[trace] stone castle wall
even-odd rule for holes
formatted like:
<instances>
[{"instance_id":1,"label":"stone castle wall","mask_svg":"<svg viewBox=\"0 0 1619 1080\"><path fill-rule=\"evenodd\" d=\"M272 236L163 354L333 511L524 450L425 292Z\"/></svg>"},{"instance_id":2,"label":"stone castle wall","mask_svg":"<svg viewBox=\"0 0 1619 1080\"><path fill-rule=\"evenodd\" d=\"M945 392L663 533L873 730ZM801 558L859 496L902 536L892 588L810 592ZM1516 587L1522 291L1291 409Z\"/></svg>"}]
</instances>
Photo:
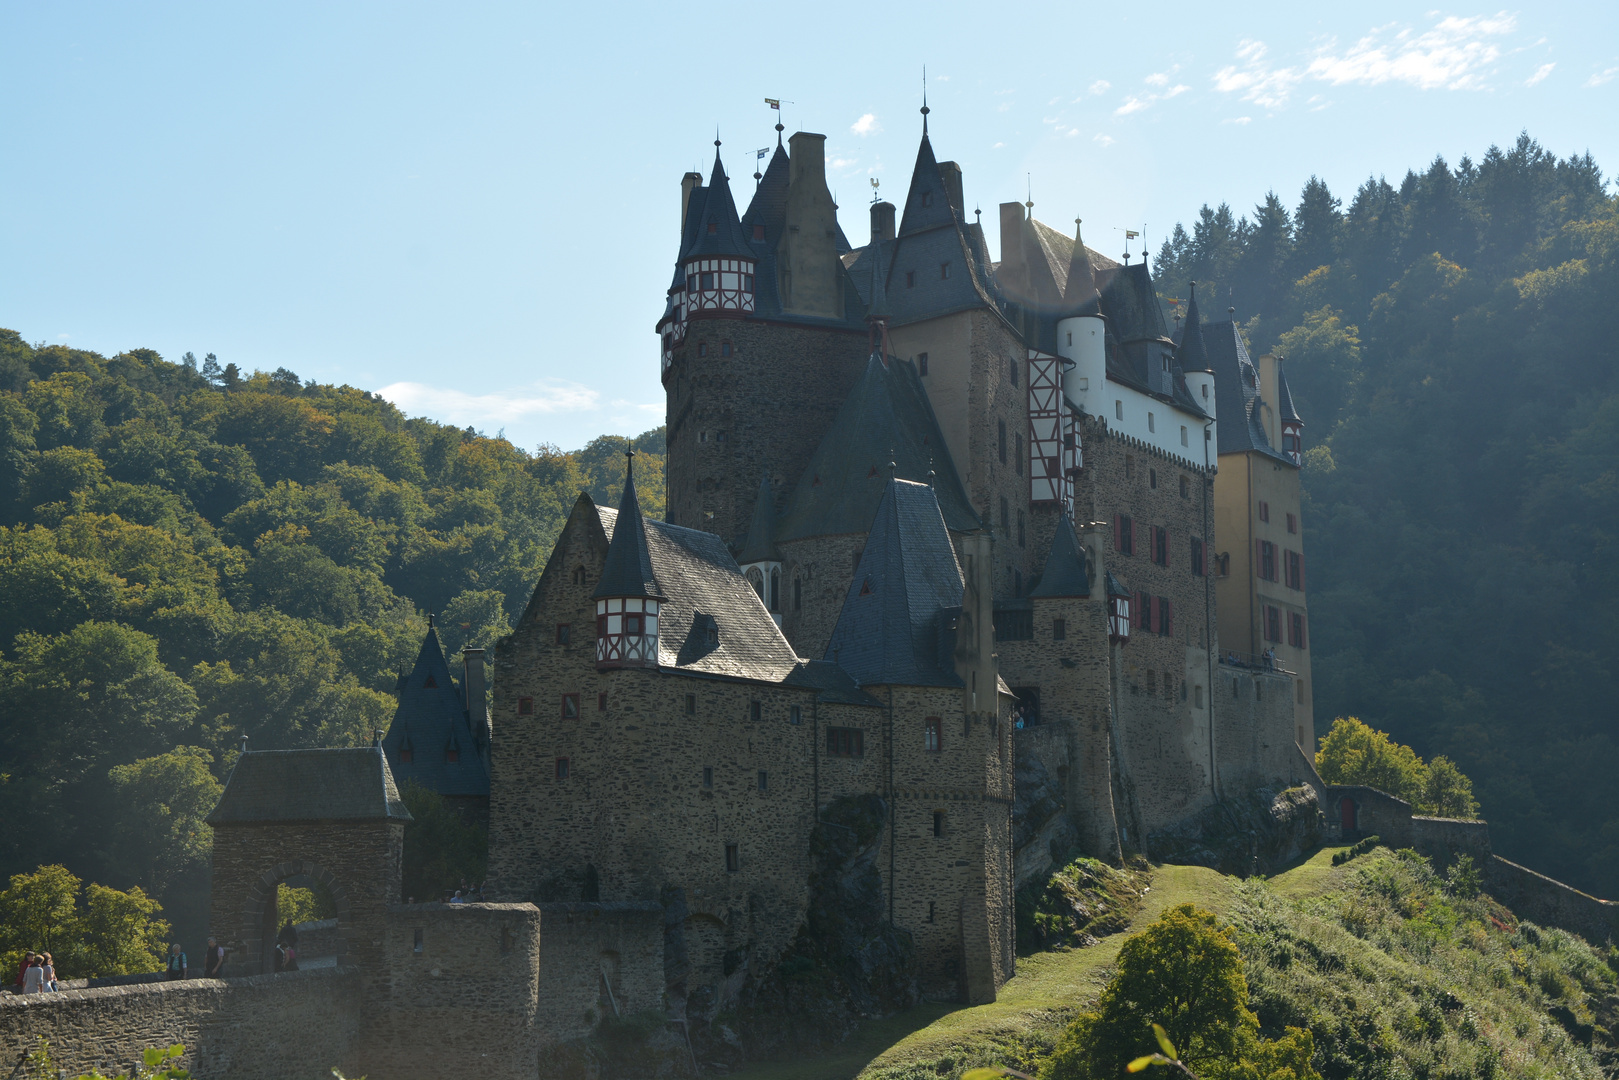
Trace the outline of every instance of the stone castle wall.
<instances>
[{"instance_id":1,"label":"stone castle wall","mask_svg":"<svg viewBox=\"0 0 1619 1080\"><path fill-rule=\"evenodd\" d=\"M676 350L666 381L668 429L667 521L716 534L737 544L747 529L761 476L770 475L780 509L870 356L866 332L735 319L693 319L683 345Z\"/></svg>"},{"instance_id":2,"label":"stone castle wall","mask_svg":"<svg viewBox=\"0 0 1619 1080\"><path fill-rule=\"evenodd\" d=\"M1235 794L1297 775L1295 734L1294 681L1290 675L1216 665L1214 702L1216 730L1215 745L1218 776L1222 795Z\"/></svg>"},{"instance_id":3,"label":"stone castle wall","mask_svg":"<svg viewBox=\"0 0 1619 1080\"><path fill-rule=\"evenodd\" d=\"M539 978L539 1028L546 1044L588 1035L602 1019L664 1009L665 917L663 905L653 902L609 902L605 903L548 903L540 905L544 926Z\"/></svg>"},{"instance_id":4,"label":"stone castle wall","mask_svg":"<svg viewBox=\"0 0 1619 1080\"><path fill-rule=\"evenodd\" d=\"M342 967L218 980L165 981L117 987L71 990L41 995L0 997L0 1053L13 1066L46 1039L55 1065L73 1076L96 1069L107 1075L123 1075L147 1048L183 1044L187 1052L181 1063L201 1080L329 1080L333 1067L356 1075L357 1045L363 1017L363 981L357 967Z\"/></svg>"}]
</instances>

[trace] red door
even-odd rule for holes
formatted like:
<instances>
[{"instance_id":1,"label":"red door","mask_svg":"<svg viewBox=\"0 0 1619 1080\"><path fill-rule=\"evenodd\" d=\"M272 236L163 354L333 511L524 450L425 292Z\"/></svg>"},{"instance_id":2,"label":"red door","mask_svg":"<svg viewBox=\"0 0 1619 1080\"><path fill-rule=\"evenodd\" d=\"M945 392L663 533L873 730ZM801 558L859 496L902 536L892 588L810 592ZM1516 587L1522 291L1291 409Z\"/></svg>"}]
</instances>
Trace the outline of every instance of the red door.
<instances>
[{"instance_id":1,"label":"red door","mask_svg":"<svg viewBox=\"0 0 1619 1080\"><path fill-rule=\"evenodd\" d=\"M1341 824L1342 830L1347 833L1356 832L1356 804L1351 798L1345 797L1340 801Z\"/></svg>"}]
</instances>

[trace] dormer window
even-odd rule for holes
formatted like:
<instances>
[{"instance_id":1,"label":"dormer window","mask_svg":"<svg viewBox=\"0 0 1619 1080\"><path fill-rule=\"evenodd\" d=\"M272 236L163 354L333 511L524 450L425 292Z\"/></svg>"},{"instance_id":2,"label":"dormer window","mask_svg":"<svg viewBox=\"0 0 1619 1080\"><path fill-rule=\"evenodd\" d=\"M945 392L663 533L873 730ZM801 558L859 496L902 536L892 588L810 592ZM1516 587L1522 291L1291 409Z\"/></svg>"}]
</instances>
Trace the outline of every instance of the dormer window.
<instances>
[{"instance_id":1,"label":"dormer window","mask_svg":"<svg viewBox=\"0 0 1619 1080\"><path fill-rule=\"evenodd\" d=\"M752 228L752 240L759 243L765 239L765 227L761 224L755 224Z\"/></svg>"},{"instance_id":2,"label":"dormer window","mask_svg":"<svg viewBox=\"0 0 1619 1080\"><path fill-rule=\"evenodd\" d=\"M445 748L445 762L451 764L457 763L459 759L459 749L457 745L452 742Z\"/></svg>"},{"instance_id":3,"label":"dormer window","mask_svg":"<svg viewBox=\"0 0 1619 1080\"><path fill-rule=\"evenodd\" d=\"M923 191L921 201L923 206L926 207L933 205L933 197L932 193L928 191Z\"/></svg>"},{"instance_id":4,"label":"dormer window","mask_svg":"<svg viewBox=\"0 0 1619 1080\"><path fill-rule=\"evenodd\" d=\"M748 313L754 311L755 275L755 261L747 258L694 258L685 263L687 286L687 315L699 317L711 313Z\"/></svg>"},{"instance_id":5,"label":"dormer window","mask_svg":"<svg viewBox=\"0 0 1619 1080\"><path fill-rule=\"evenodd\" d=\"M707 226L707 231L708 235L718 235L718 222L710 222Z\"/></svg>"},{"instance_id":6,"label":"dormer window","mask_svg":"<svg viewBox=\"0 0 1619 1080\"><path fill-rule=\"evenodd\" d=\"M1108 600L1109 612L1108 618L1110 640L1119 644L1127 643L1130 635L1131 619L1131 598L1127 595L1111 595Z\"/></svg>"},{"instance_id":7,"label":"dormer window","mask_svg":"<svg viewBox=\"0 0 1619 1080\"><path fill-rule=\"evenodd\" d=\"M730 342L726 341L721 343L720 354L722 358L728 358L732 356L732 346Z\"/></svg>"},{"instance_id":8,"label":"dormer window","mask_svg":"<svg viewBox=\"0 0 1619 1080\"><path fill-rule=\"evenodd\" d=\"M430 674L426 676L423 686L424 689L428 689L437 688L438 685L434 676Z\"/></svg>"},{"instance_id":9,"label":"dormer window","mask_svg":"<svg viewBox=\"0 0 1619 1080\"><path fill-rule=\"evenodd\" d=\"M947 261L940 264L940 276L941 280L945 280L949 278L950 274L950 263Z\"/></svg>"},{"instance_id":10,"label":"dormer window","mask_svg":"<svg viewBox=\"0 0 1619 1080\"><path fill-rule=\"evenodd\" d=\"M916 276L915 271L906 271L905 280L907 288L913 288L915 285Z\"/></svg>"}]
</instances>

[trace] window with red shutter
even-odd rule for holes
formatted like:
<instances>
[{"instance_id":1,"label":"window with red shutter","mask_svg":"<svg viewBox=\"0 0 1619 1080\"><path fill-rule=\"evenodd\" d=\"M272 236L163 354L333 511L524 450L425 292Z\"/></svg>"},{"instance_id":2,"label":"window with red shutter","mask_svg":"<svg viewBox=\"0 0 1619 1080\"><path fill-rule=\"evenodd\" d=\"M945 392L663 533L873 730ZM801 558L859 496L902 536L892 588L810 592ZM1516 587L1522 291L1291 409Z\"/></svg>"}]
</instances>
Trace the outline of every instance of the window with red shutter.
<instances>
[{"instance_id":1,"label":"window with red shutter","mask_svg":"<svg viewBox=\"0 0 1619 1080\"><path fill-rule=\"evenodd\" d=\"M1173 611L1172 602L1166 598L1162 600L1163 608L1163 622L1162 633L1166 636L1173 636L1174 632L1173 625Z\"/></svg>"},{"instance_id":2,"label":"window with red shutter","mask_svg":"<svg viewBox=\"0 0 1619 1080\"><path fill-rule=\"evenodd\" d=\"M1139 595L1137 606L1139 613L1139 630L1150 633L1153 629L1153 615L1152 598L1150 594L1143 592Z\"/></svg>"}]
</instances>

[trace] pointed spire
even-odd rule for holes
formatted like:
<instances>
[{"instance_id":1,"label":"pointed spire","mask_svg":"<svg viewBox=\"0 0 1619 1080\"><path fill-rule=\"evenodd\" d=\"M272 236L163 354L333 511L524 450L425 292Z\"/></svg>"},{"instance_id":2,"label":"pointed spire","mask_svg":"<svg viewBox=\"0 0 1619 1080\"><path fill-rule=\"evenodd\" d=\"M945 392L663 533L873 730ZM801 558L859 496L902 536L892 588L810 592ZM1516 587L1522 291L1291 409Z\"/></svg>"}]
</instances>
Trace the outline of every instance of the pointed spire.
<instances>
[{"instance_id":1,"label":"pointed spire","mask_svg":"<svg viewBox=\"0 0 1619 1080\"><path fill-rule=\"evenodd\" d=\"M1191 291L1187 306L1185 326L1176 355L1177 363L1183 372L1194 372L1213 371L1207 348L1196 298L1196 281L1190 284Z\"/></svg>"},{"instance_id":2,"label":"pointed spire","mask_svg":"<svg viewBox=\"0 0 1619 1080\"><path fill-rule=\"evenodd\" d=\"M1285 374L1283 362L1285 358L1279 355L1276 357L1277 399L1277 410L1279 418L1283 422L1297 425L1302 427L1304 423L1296 410Z\"/></svg>"},{"instance_id":3,"label":"pointed spire","mask_svg":"<svg viewBox=\"0 0 1619 1080\"><path fill-rule=\"evenodd\" d=\"M927 103L927 88L926 69L924 64L922 87L922 105L920 110L923 120L923 137L925 141L928 136L928 116L931 111Z\"/></svg>"},{"instance_id":4,"label":"pointed spire","mask_svg":"<svg viewBox=\"0 0 1619 1080\"><path fill-rule=\"evenodd\" d=\"M1084 548L1078 543L1072 523L1065 510L1060 516L1047 560L1038 584L1028 595L1035 598L1058 598L1087 597L1091 594L1087 558Z\"/></svg>"},{"instance_id":5,"label":"pointed spire","mask_svg":"<svg viewBox=\"0 0 1619 1080\"><path fill-rule=\"evenodd\" d=\"M716 153L700 216L694 223L695 232L680 258L685 259L701 256L755 258L745 239L720 153L720 140L715 138Z\"/></svg>"},{"instance_id":6,"label":"pointed spire","mask_svg":"<svg viewBox=\"0 0 1619 1080\"><path fill-rule=\"evenodd\" d=\"M623 491L600 582L593 595L597 598L614 597L663 599L660 588L654 575L633 476L633 459L635 452L632 446L626 453L626 473Z\"/></svg>"},{"instance_id":7,"label":"pointed spire","mask_svg":"<svg viewBox=\"0 0 1619 1080\"><path fill-rule=\"evenodd\" d=\"M1099 310L1099 297L1094 268L1083 240L1080 227L1083 219L1076 217L1075 222L1076 229L1073 249L1068 270L1063 300L1064 314L1070 316L1088 313L1093 314Z\"/></svg>"},{"instance_id":8,"label":"pointed spire","mask_svg":"<svg viewBox=\"0 0 1619 1080\"><path fill-rule=\"evenodd\" d=\"M779 562L782 558L775 547L774 538L775 519L774 504L769 475L765 474L761 479L748 531L736 560L741 565L762 562Z\"/></svg>"}]
</instances>

